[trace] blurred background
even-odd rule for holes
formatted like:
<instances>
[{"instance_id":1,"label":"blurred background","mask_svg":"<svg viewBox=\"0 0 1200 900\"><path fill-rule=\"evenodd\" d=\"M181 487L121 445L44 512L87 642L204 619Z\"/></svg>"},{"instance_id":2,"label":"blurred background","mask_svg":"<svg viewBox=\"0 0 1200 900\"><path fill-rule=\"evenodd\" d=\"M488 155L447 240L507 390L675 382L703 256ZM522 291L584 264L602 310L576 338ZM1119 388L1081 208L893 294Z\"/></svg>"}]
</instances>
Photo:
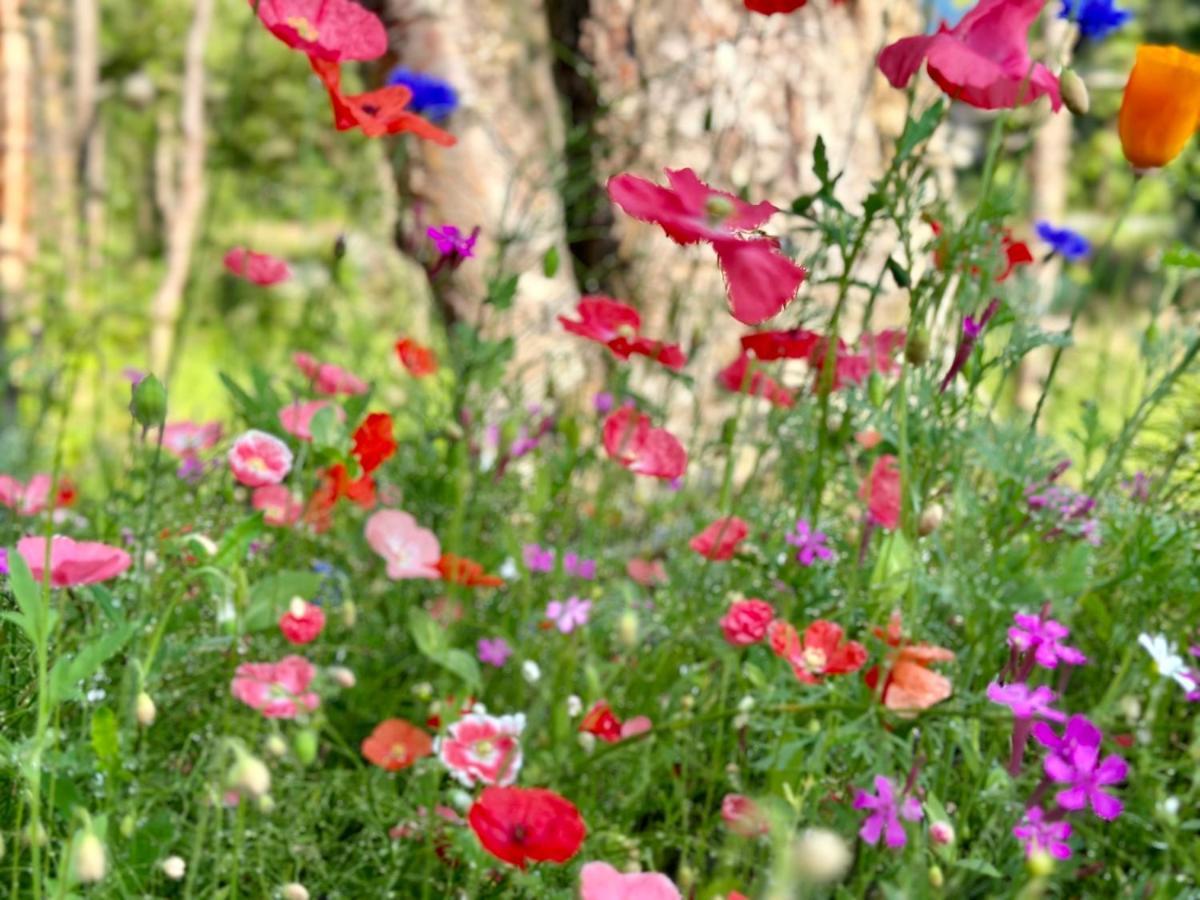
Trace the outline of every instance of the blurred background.
<instances>
[{"instance_id":1,"label":"blurred background","mask_svg":"<svg viewBox=\"0 0 1200 900\"><path fill-rule=\"evenodd\" d=\"M703 383L727 360L739 336L723 315L722 287L708 257L676 248L653 229L612 214L602 184L620 170L655 178L664 167L691 166L708 181L781 206L815 186L810 158L818 135L825 140L846 207L858 208L908 113L908 97L887 87L872 61L885 42L961 15L963 4L940 0L930 8L909 0L812 0L803 15L752 17L734 0L371 0L391 31L387 58L346 72L365 89L381 84L396 65L443 78L458 92L459 105L442 124L460 138L455 148L334 131L327 100L305 61L260 28L246 0L0 0L0 472L44 464L48 448L39 440L50 398L71 395L67 465L77 466L126 429L127 369L152 369L169 383L172 418L221 418L230 411L217 373L280 368L293 350L310 349L375 381L385 401L405 402L390 344L403 332L440 346L449 321L517 336L513 383L528 396L579 389L595 380L559 335L554 318L587 292L605 292L639 304L649 333L683 340ZM1078 42L1050 0L1036 48L1053 69L1070 62L1091 88L1092 115L1078 118L1034 106L1007 135L999 181L1011 186L1014 232L1032 243L1037 218L1068 225L1100 242L1132 190L1133 178L1121 155L1113 119L1138 42L1200 47L1200 5L1193 0L1123 0L1135 21L1102 43ZM1068 434L1091 404L1116 422L1138 386L1137 352L1149 324L1148 269L1177 241L1198 244L1200 157L1194 146L1170 170L1139 189L1120 239L1120 263L1093 292L1078 335L1088 351L1068 354L1067 390L1047 412L1047 427ZM959 106L931 152L937 175L937 205L970 209L991 117ZM445 223L482 228L479 256L431 287L428 272L437 255L424 229ZM227 276L221 258L235 244L287 258L296 276L269 290ZM811 287L782 319L794 325L821 310L821 262L798 232L787 248L814 266ZM1065 326L1050 266L1022 294L1052 328ZM481 300L504 276L519 276L510 310ZM1003 401L1020 408L1036 393L1036 365ZM903 303L884 301L874 326L903 324ZM1180 310L1200 303L1195 282L1182 285ZM927 82L918 88L918 106L935 96Z\"/></svg>"}]
</instances>

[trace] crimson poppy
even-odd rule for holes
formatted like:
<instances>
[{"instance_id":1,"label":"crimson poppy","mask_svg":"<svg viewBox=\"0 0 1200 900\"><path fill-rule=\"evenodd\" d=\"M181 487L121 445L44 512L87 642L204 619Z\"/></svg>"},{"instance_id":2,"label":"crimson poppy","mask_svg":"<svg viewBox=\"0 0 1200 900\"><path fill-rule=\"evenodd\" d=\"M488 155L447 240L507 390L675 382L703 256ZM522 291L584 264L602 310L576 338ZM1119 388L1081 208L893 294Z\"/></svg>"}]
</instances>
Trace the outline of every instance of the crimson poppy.
<instances>
[{"instance_id":1,"label":"crimson poppy","mask_svg":"<svg viewBox=\"0 0 1200 900\"><path fill-rule=\"evenodd\" d=\"M504 579L498 576L487 574L482 566L471 559L450 554L442 554L438 561L436 566L444 581L469 587L498 587L504 585Z\"/></svg>"},{"instance_id":2,"label":"crimson poppy","mask_svg":"<svg viewBox=\"0 0 1200 900\"><path fill-rule=\"evenodd\" d=\"M718 518L690 540L689 545L693 550L708 559L715 561L726 561L732 558L742 540L749 534L749 525L737 515L724 518Z\"/></svg>"},{"instance_id":3,"label":"crimson poppy","mask_svg":"<svg viewBox=\"0 0 1200 900\"><path fill-rule=\"evenodd\" d=\"M380 18L353 0L249 0L263 23L272 34L291 48L324 60L373 60L387 52L387 34Z\"/></svg>"},{"instance_id":4,"label":"crimson poppy","mask_svg":"<svg viewBox=\"0 0 1200 900\"><path fill-rule=\"evenodd\" d=\"M357 478L351 478L345 464L337 463L319 472L320 483L311 496L304 515L304 520L318 531L324 531L329 527L331 514L340 499L345 498L365 509L369 509L375 506L377 499L375 482L369 475L364 473Z\"/></svg>"},{"instance_id":5,"label":"crimson poppy","mask_svg":"<svg viewBox=\"0 0 1200 900\"><path fill-rule=\"evenodd\" d=\"M500 860L524 869L529 861L562 863L572 858L579 850L587 834L586 826L576 807L567 799L548 789L490 786L485 788L468 812L468 823L479 839L484 849Z\"/></svg>"},{"instance_id":6,"label":"crimson poppy","mask_svg":"<svg viewBox=\"0 0 1200 900\"><path fill-rule=\"evenodd\" d=\"M361 744L362 755L372 763L388 771L396 771L409 767L419 759L432 753L432 740L426 732L405 720L397 719L387 719L379 724Z\"/></svg>"},{"instance_id":7,"label":"crimson poppy","mask_svg":"<svg viewBox=\"0 0 1200 900\"><path fill-rule=\"evenodd\" d=\"M584 716L579 729L580 733L589 733L606 742L613 743L618 742L621 738L621 722L615 715L607 701L599 699Z\"/></svg>"},{"instance_id":8,"label":"crimson poppy","mask_svg":"<svg viewBox=\"0 0 1200 900\"><path fill-rule=\"evenodd\" d=\"M291 276L291 271L286 261L268 254L256 252L240 246L230 249L224 256L223 263L226 270L231 274L261 286L271 286L288 280Z\"/></svg>"},{"instance_id":9,"label":"crimson poppy","mask_svg":"<svg viewBox=\"0 0 1200 900\"><path fill-rule=\"evenodd\" d=\"M603 441L606 451L611 458L634 473L669 480L681 476L686 469L688 459L686 451L677 439L667 430L651 426L649 417L630 407L624 407L606 418L603 428Z\"/></svg>"},{"instance_id":10,"label":"crimson poppy","mask_svg":"<svg viewBox=\"0 0 1200 900\"><path fill-rule=\"evenodd\" d=\"M436 356L432 350L408 338L399 338L394 345L398 358L407 371L415 377L424 377L436 373L438 367Z\"/></svg>"},{"instance_id":11,"label":"crimson poppy","mask_svg":"<svg viewBox=\"0 0 1200 900\"><path fill-rule=\"evenodd\" d=\"M1031 264L1036 260L1027 244L1014 238L1010 228L999 229L994 235L999 241L998 255L1003 254L1003 268L994 279L997 283L1005 281L1018 266ZM935 262L939 269L945 270L947 266L947 241L941 238L945 227L937 220L932 218L926 218L937 239L934 250ZM972 266L971 275L978 277L981 271L978 266Z\"/></svg>"},{"instance_id":12,"label":"crimson poppy","mask_svg":"<svg viewBox=\"0 0 1200 900\"><path fill-rule=\"evenodd\" d=\"M731 392L748 394L752 396L760 396L777 406L790 407L794 405L795 400L792 393L764 372L756 369L747 375L750 359L744 351L731 363L717 374L717 380L720 385Z\"/></svg>"},{"instance_id":13,"label":"crimson poppy","mask_svg":"<svg viewBox=\"0 0 1200 900\"><path fill-rule=\"evenodd\" d=\"M798 328L781 331L765 331L745 335L740 339L743 350L754 354L759 360L768 361L783 359L808 359L816 346L825 339L817 332Z\"/></svg>"},{"instance_id":14,"label":"crimson poppy","mask_svg":"<svg viewBox=\"0 0 1200 900\"><path fill-rule=\"evenodd\" d=\"M386 413L370 413L353 433L353 454L358 460L365 474L371 473L394 454L398 446L393 436L393 424L390 415Z\"/></svg>"},{"instance_id":15,"label":"crimson poppy","mask_svg":"<svg viewBox=\"0 0 1200 900\"><path fill-rule=\"evenodd\" d=\"M347 95L341 92L341 70L337 63L310 56L310 64L327 91L333 109L336 129L342 131L360 128L367 137L412 133L421 138L448 147L456 144L456 138L406 108L413 97L409 89L399 85L389 86L361 94Z\"/></svg>"},{"instance_id":16,"label":"crimson poppy","mask_svg":"<svg viewBox=\"0 0 1200 900\"><path fill-rule=\"evenodd\" d=\"M624 360L635 354L645 356L671 369L680 370L688 361L680 346L646 338L640 335L641 319L637 311L629 305L605 296L589 295L580 299L576 311L578 319L571 319L564 315L557 317L566 331L605 345L615 355Z\"/></svg>"}]
</instances>

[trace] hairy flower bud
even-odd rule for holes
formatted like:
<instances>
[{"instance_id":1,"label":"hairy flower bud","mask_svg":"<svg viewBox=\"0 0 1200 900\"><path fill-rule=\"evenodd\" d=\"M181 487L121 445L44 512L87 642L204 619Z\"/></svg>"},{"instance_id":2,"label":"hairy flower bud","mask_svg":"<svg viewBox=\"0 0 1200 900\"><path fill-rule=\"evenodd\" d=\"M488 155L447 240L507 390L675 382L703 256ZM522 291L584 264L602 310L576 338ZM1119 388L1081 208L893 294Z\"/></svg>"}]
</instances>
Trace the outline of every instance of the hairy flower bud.
<instances>
[{"instance_id":1,"label":"hairy flower bud","mask_svg":"<svg viewBox=\"0 0 1200 900\"><path fill-rule=\"evenodd\" d=\"M133 386L130 407L130 411L136 422L146 428L162 425L165 421L167 405L167 395L165 387L153 374L148 374Z\"/></svg>"},{"instance_id":2,"label":"hairy flower bud","mask_svg":"<svg viewBox=\"0 0 1200 900\"><path fill-rule=\"evenodd\" d=\"M297 732L293 741L293 748L297 757L302 764L309 765L315 760L317 754L318 742L316 733L311 729L306 728Z\"/></svg>"},{"instance_id":3,"label":"hairy flower bud","mask_svg":"<svg viewBox=\"0 0 1200 900\"><path fill-rule=\"evenodd\" d=\"M148 727L154 723L157 713L156 706L150 695L147 692L143 691L137 695L135 707L135 711L137 722L143 727Z\"/></svg>"},{"instance_id":4,"label":"hairy flower bud","mask_svg":"<svg viewBox=\"0 0 1200 900\"><path fill-rule=\"evenodd\" d=\"M1063 102L1072 113L1079 116L1087 115L1090 109L1090 96L1084 80L1072 69L1068 68L1063 70L1060 76L1060 88Z\"/></svg>"},{"instance_id":5,"label":"hairy flower bud","mask_svg":"<svg viewBox=\"0 0 1200 900\"><path fill-rule=\"evenodd\" d=\"M940 526L944 519L944 509L939 503L932 503L922 511L919 518L918 525L918 532L920 536L925 537L934 532Z\"/></svg>"},{"instance_id":6,"label":"hairy flower bud","mask_svg":"<svg viewBox=\"0 0 1200 900\"><path fill-rule=\"evenodd\" d=\"M844 876L851 862L851 855L845 841L835 832L822 828L808 828L800 834L793 846L793 858L796 872L802 879L819 885L830 884L839 880Z\"/></svg>"},{"instance_id":7,"label":"hairy flower bud","mask_svg":"<svg viewBox=\"0 0 1200 900\"><path fill-rule=\"evenodd\" d=\"M355 626L357 619L357 608L353 601L347 600L341 604L342 621L347 629L351 629Z\"/></svg>"},{"instance_id":8,"label":"hairy flower bud","mask_svg":"<svg viewBox=\"0 0 1200 900\"><path fill-rule=\"evenodd\" d=\"M953 826L949 822L942 820L931 823L929 830L930 837L933 843L938 845L947 846L954 843L955 837L955 831Z\"/></svg>"},{"instance_id":9,"label":"hairy flower bud","mask_svg":"<svg viewBox=\"0 0 1200 900\"><path fill-rule=\"evenodd\" d=\"M96 834L88 827L76 833L72 857L72 870L77 881L84 884L97 883L105 878L107 871L107 857L104 845Z\"/></svg>"},{"instance_id":10,"label":"hairy flower bud","mask_svg":"<svg viewBox=\"0 0 1200 900\"><path fill-rule=\"evenodd\" d=\"M1031 875L1038 878L1048 877L1054 871L1054 860L1052 856L1044 850L1038 849L1029 855L1026 862L1027 868Z\"/></svg>"},{"instance_id":11,"label":"hairy flower bud","mask_svg":"<svg viewBox=\"0 0 1200 900\"><path fill-rule=\"evenodd\" d=\"M908 362L919 367L929 360L930 352L930 338L927 330L921 326L910 329L905 347L905 357Z\"/></svg>"},{"instance_id":12,"label":"hairy flower bud","mask_svg":"<svg viewBox=\"0 0 1200 900\"><path fill-rule=\"evenodd\" d=\"M281 889L281 897L285 900L309 900L310 895L308 890L300 883L293 882L284 885Z\"/></svg>"},{"instance_id":13,"label":"hairy flower bud","mask_svg":"<svg viewBox=\"0 0 1200 900\"><path fill-rule=\"evenodd\" d=\"M227 782L229 787L243 794L255 797L265 796L270 790L271 778L269 769L262 761L251 755L241 751L237 760L227 773Z\"/></svg>"},{"instance_id":14,"label":"hairy flower bud","mask_svg":"<svg viewBox=\"0 0 1200 900\"><path fill-rule=\"evenodd\" d=\"M627 609L622 614L618 622L618 633L621 643L631 649L637 645L639 636L639 623L637 615L634 611Z\"/></svg>"},{"instance_id":15,"label":"hairy flower bud","mask_svg":"<svg viewBox=\"0 0 1200 900\"><path fill-rule=\"evenodd\" d=\"M928 869L928 877L930 885L935 889L939 889L943 887L945 882L944 874L939 865L935 864Z\"/></svg>"},{"instance_id":16,"label":"hairy flower bud","mask_svg":"<svg viewBox=\"0 0 1200 900\"><path fill-rule=\"evenodd\" d=\"M168 879L176 881L181 880L184 876L186 872L186 862L180 857L176 855L172 855L161 861L160 866L161 870Z\"/></svg>"},{"instance_id":17,"label":"hairy flower bud","mask_svg":"<svg viewBox=\"0 0 1200 900\"><path fill-rule=\"evenodd\" d=\"M333 681L343 688L348 689L353 688L356 684L356 677L353 671L348 668L340 666L334 666L329 669L328 672Z\"/></svg>"}]
</instances>

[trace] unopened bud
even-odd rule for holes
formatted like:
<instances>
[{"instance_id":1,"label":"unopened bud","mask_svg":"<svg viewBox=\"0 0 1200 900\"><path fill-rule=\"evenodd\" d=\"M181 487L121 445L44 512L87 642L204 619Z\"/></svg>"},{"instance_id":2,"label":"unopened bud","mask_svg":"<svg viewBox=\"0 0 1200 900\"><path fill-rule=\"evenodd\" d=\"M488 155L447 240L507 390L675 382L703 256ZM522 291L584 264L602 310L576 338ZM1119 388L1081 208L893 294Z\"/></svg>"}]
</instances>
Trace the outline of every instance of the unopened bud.
<instances>
[{"instance_id":1,"label":"unopened bud","mask_svg":"<svg viewBox=\"0 0 1200 900\"><path fill-rule=\"evenodd\" d=\"M929 884L935 889L939 889L943 887L945 881L943 873L939 865L933 864L928 871Z\"/></svg>"},{"instance_id":2,"label":"unopened bud","mask_svg":"<svg viewBox=\"0 0 1200 900\"><path fill-rule=\"evenodd\" d=\"M1060 89L1063 102L1072 113L1079 116L1087 115L1090 109L1090 98L1088 90L1084 81L1073 69L1068 68L1063 70L1060 76Z\"/></svg>"},{"instance_id":3,"label":"unopened bud","mask_svg":"<svg viewBox=\"0 0 1200 900\"><path fill-rule=\"evenodd\" d=\"M157 712L155 703L149 694L143 691L138 694L136 699L135 710L137 722L144 727L148 727L154 723Z\"/></svg>"},{"instance_id":4,"label":"unopened bud","mask_svg":"<svg viewBox=\"0 0 1200 900\"><path fill-rule=\"evenodd\" d=\"M273 734L266 739L265 746L266 751L271 755L277 758L281 758L287 754L287 744L283 737L277 734Z\"/></svg>"},{"instance_id":5,"label":"unopened bud","mask_svg":"<svg viewBox=\"0 0 1200 900\"><path fill-rule=\"evenodd\" d=\"M292 616L296 618L303 618L308 610L308 604L304 599L298 596L294 596L291 600L289 606L289 611Z\"/></svg>"},{"instance_id":6,"label":"unopened bud","mask_svg":"<svg viewBox=\"0 0 1200 900\"><path fill-rule=\"evenodd\" d=\"M31 846L44 847L48 841L48 835L44 825L39 822L29 824L24 831L23 836L25 843Z\"/></svg>"},{"instance_id":7,"label":"unopened bud","mask_svg":"<svg viewBox=\"0 0 1200 900\"><path fill-rule=\"evenodd\" d=\"M887 388L886 384L882 376L878 372L872 371L868 380L868 398L872 405L877 408L882 407L886 400Z\"/></svg>"},{"instance_id":8,"label":"unopened bud","mask_svg":"<svg viewBox=\"0 0 1200 900\"><path fill-rule=\"evenodd\" d=\"M803 831L793 846L793 857L796 871L803 880L819 885L830 884L840 880L845 874L851 862L851 855L846 843L841 836L830 830L822 828L810 828Z\"/></svg>"},{"instance_id":9,"label":"unopened bud","mask_svg":"<svg viewBox=\"0 0 1200 900\"><path fill-rule=\"evenodd\" d=\"M268 794L258 798L257 802L259 810L264 814L268 815L274 811L276 804L273 798Z\"/></svg>"},{"instance_id":10,"label":"unopened bud","mask_svg":"<svg viewBox=\"0 0 1200 900\"><path fill-rule=\"evenodd\" d=\"M636 613L632 610L626 609L618 620L618 635L622 644L629 648L634 648L638 644L639 630L639 622Z\"/></svg>"},{"instance_id":11,"label":"unopened bud","mask_svg":"<svg viewBox=\"0 0 1200 900\"><path fill-rule=\"evenodd\" d=\"M285 900L309 900L310 895L308 890L300 883L293 882L284 885L281 889L281 897Z\"/></svg>"},{"instance_id":12,"label":"unopened bud","mask_svg":"<svg viewBox=\"0 0 1200 900\"><path fill-rule=\"evenodd\" d=\"M413 686L413 692L418 699L427 700L432 696L433 690L432 685L428 682L420 682Z\"/></svg>"},{"instance_id":13,"label":"unopened bud","mask_svg":"<svg viewBox=\"0 0 1200 900\"><path fill-rule=\"evenodd\" d=\"M182 879L186 872L186 862L180 857L175 854L166 858L160 863L160 867L165 876L171 880L177 881Z\"/></svg>"},{"instance_id":14,"label":"unopened bud","mask_svg":"<svg viewBox=\"0 0 1200 900\"><path fill-rule=\"evenodd\" d=\"M949 822L943 821L936 821L931 823L929 831L930 837L934 844L945 846L952 844L955 839L955 831L953 827Z\"/></svg>"},{"instance_id":15,"label":"unopened bud","mask_svg":"<svg viewBox=\"0 0 1200 900\"><path fill-rule=\"evenodd\" d=\"M262 761L251 755L241 751L238 759L230 769L227 776L228 786L236 790L240 793L256 797L264 796L269 792L271 782L270 771Z\"/></svg>"},{"instance_id":16,"label":"unopened bud","mask_svg":"<svg viewBox=\"0 0 1200 900\"><path fill-rule=\"evenodd\" d=\"M929 360L930 352L930 339L927 330L922 327L917 327L910 330L905 347L905 357L908 362L919 367Z\"/></svg>"},{"instance_id":17,"label":"unopened bud","mask_svg":"<svg viewBox=\"0 0 1200 900\"><path fill-rule=\"evenodd\" d=\"M347 629L351 629L355 626L357 619L357 608L353 601L347 600L342 603L341 608L342 621Z\"/></svg>"},{"instance_id":18,"label":"unopened bud","mask_svg":"<svg viewBox=\"0 0 1200 900\"><path fill-rule=\"evenodd\" d=\"M165 387L153 374L148 374L132 387L130 410L136 422L146 428L161 426L165 420L167 405L167 395Z\"/></svg>"},{"instance_id":19,"label":"unopened bud","mask_svg":"<svg viewBox=\"0 0 1200 900\"><path fill-rule=\"evenodd\" d=\"M923 537L931 534L940 526L944 519L944 509L939 503L932 503L923 510L919 518L918 525L918 534Z\"/></svg>"},{"instance_id":20,"label":"unopened bud","mask_svg":"<svg viewBox=\"0 0 1200 900\"><path fill-rule=\"evenodd\" d=\"M683 893L687 894L696 883L696 873L693 868L685 864L679 867L677 871L677 882L679 887Z\"/></svg>"},{"instance_id":21,"label":"unopened bud","mask_svg":"<svg viewBox=\"0 0 1200 900\"><path fill-rule=\"evenodd\" d=\"M356 684L356 677L353 671L348 668L340 666L334 666L328 670L330 677L341 687L347 689L353 688Z\"/></svg>"},{"instance_id":22,"label":"unopened bud","mask_svg":"<svg viewBox=\"0 0 1200 900\"><path fill-rule=\"evenodd\" d=\"M127 839L132 837L136 828L136 818L131 814L126 814L120 821L119 829L122 836Z\"/></svg>"},{"instance_id":23,"label":"unopened bud","mask_svg":"<svg viewBox=\"0 0 1200 900\"><path fill-rule=\"evenodd\" d=\"M574 718L580 715L583 709L583 704L581 699L578 695L572 694L567 699L567 710L569 717Z\"/></svg>"},{"instance_id":24,"label":"unopened bud","mask_svg":"<svg viewBox=\"0 0 1200 900\"><path fill-rule=\"evenodd\" d=\"M293 748L299 761L305 765L309 765L315 760L317 753L317 735L313 730L305 728L297 732L293 741Z\"/></svg>"},{"instance_id":25,"label":"unopened bud","mask_svg":"<svg viewBox=\"0 0 1200 900\"><path fill-rule=\"evenodd\" d=\"M76 880L83 884L97 883L103 880L107 872L107 858L105 848L98 836L88 828L76 833L72 858L72 868Z\"/></svg>"},{"instance_id":26,"label":"unopened bud","mask_svg":"<svg viewBox=\"0 0 1200 900\"><path fill-rule=\"evenodd\" d=\"M1054 871L1054 860L1052 856L1044 850L1038 849L1028 856L1026 863L1028 871L1035 877L1042 878L1049 876Z\"/></svg>"}]
</instances>

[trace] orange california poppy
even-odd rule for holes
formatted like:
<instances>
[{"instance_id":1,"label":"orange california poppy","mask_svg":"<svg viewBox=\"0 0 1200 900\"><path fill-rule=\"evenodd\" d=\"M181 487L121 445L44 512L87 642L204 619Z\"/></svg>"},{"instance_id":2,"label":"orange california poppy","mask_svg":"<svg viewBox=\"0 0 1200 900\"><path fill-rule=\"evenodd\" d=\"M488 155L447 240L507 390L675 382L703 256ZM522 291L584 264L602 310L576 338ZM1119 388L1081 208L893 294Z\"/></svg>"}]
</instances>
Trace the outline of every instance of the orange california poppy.
<instances>
[{"instance_id":1,"label":"orange california poppy","mask_svg":"<svg viewBox=\"0 0 1200 900\"><path fill-rule=\"evenodd\" d=\"M1148 46L1139 46L1135 63L1125 90L1119 121L1119 132L1125 156L1135 168L1150 169L1167 165L1179 155L1200 126L1200 56L1172 46Z\"/></svg>"},{"instance_id":2,"label":"orange california poppy","mask_svg":"<svg viewBox=\"0 0 1200 900\"><path fill-rule=\"evenodd\" d=\"M399 360L414 377L423 377L434 374L438 369L437 359L433 350L418 343L410 338L402 337L395 342L395 349Z\"/></svg>"},{"instance_id":3,"label":"orange california poppy","mask_svg":"<svg viewBox=\"0 0 1200 900\"><path fill-rule=\"evenodd\" d=\"M877 627L874 632L890 646L896 648L888 660L880 688L881 674L879 666L873 667L865 676L868 685L879 692L882 701L887 708L898 711L909 712L926 709L948 698L952 693L952 684L947 678L929 668L934 662L946 662L955 659L955 654L947 649L927 644L909 644L902 636L900 614L894 611L886 630Z\"/></svg>"},{"instance_id":4,"label":"orange california poppy","mask_svg":"<svg viewBox=\"0 0 1200 900\"><path fill-rule=\"evenodd\" d=\"M496 587L504 585L504 579L498 576L486 574L484 568L478 563L470 559L449 554L443 554L438 561L437 567L444 581L471 587Z\"/></svg>"},{"instance_id":5,"label":"orange california poppy","mask_svg":"<svg viewBox=\"0 0 1200 900\"><path fill-rule=\"evenodd\" d=\"M431 738L426 732L406 721L399 719L387 719L379 724L370 735L362 742L361 749L365 758L372 763L388 771L397 771L408 767L421 758L430 754L432 749Z\"/></svg>"}]
</instances>

